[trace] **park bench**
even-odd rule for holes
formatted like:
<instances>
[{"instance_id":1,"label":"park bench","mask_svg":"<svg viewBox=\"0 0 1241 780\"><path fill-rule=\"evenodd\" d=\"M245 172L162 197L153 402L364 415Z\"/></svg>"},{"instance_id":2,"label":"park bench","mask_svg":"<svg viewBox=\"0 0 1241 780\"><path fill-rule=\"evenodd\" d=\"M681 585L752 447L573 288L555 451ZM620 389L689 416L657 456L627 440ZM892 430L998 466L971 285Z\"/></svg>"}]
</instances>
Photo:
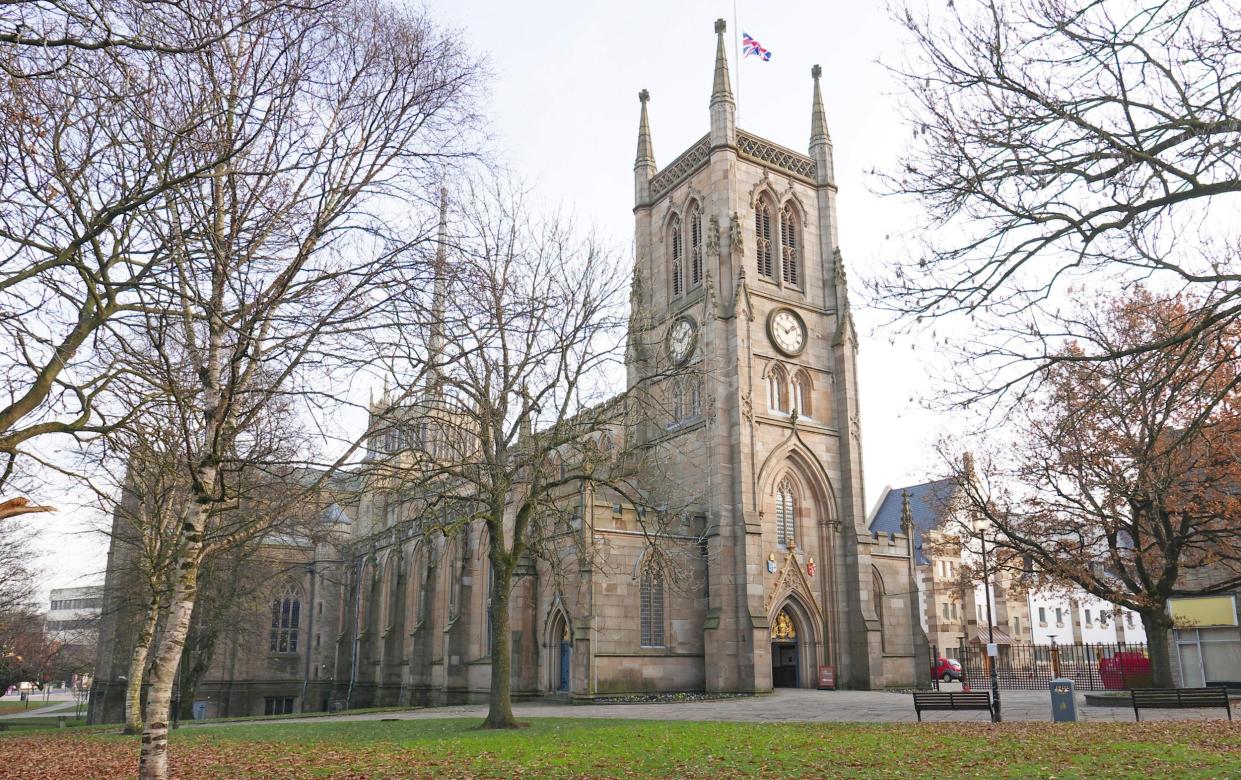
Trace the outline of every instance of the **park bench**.
<instances>
[{"instance_id":1,"label":"park bench","mask_svg":"<svg viewBox=\"0 0 1241 780\"><path fill-rule=\"evenodd\" d=\"M982 692L917 692L913 693L915 710L919 723L923 711L988 711L994 720L994 710L990 693L982 690Z\"/></svg>"},{"instance_id":2,"label":"park bench","mask_svg":"<svg viewBox=\"0 0 1241 780\"><path fill-rule=\"evenodd\" d=\"M1210 707L1224 707L1231 721L1231 712L1227 689L1220 687L1161 689L1129 689L1135 714L1135 720L1140 721L1139 709L1192 709Z\"/></svg>"}]
</instances>

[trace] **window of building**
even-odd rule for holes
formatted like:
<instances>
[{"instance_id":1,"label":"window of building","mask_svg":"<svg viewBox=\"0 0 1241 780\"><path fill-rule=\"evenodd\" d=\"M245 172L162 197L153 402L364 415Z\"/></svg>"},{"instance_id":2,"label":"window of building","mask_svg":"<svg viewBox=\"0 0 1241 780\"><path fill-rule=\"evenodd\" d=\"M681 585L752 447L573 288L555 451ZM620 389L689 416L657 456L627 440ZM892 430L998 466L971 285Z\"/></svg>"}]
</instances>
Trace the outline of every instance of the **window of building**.
<instances>
[{"instance_id":1,"label":"window of building","mask_svg":"<svg viewBox=\"0 0 1241 780\"><path fill-rule=\"evenodd\" d=\"M293 697L264 697L264 715L281 715L293 713Z\"/></svg>"},{"instance_id":2,"label":"window of building","mask_svg":"<svg viewBox=\"0 0 1241 780\"><path fill-rule=\"evenodd\" d=\"M1056 608L1056 624L1059 628L1063 626L1063 608Z\"/></svg>"},{"instance_id":3,"label":"window of building","mask_svg":"<svg viewBox=\"0 0 1241 780\"><path fill-rule=\"evenodd\" d=\"M780 483L776 493L776 520L777 542L780 547L787 547L793 545L795 541L795 500L790 481L786 479Z\"/></svg>"},{"instance_id":4,"label":"window of building","mask_svg":"<svg viewBox=\"0 0 1241 780\"><path fill-rule=\"evenodd\" d=\"M813 391L809 378L804 371L798 373L797 377L794 383L795 407L800 417L808 418L812 418Z\"/></svg>"},{"instance_id":5,"label":"window of building","mask_svg":"<svg viewBox=\"0 0 1241 780\"><path fill-rule=\"evenodd\" d=\"M949 606L948 602L943 602L941 606L942 610L942 614L943 620L947 621L950 619L950 615Z\"/></svg>"},{"instance_id":6,"label":"window of building","mask_svg":"<svg viewBox=\"0 0 1241 780\"><path fill-rule=\"evenodd\" d=\"M951 603L952 619L955 621L958 617L958 613L956 601Z\"/></svg>"},{"instance_id":7,"label":"window of building","mask_svg":"<svg viewBox=\"0 0 1241 780\"><path fill-rule=\"evenodd\" d=\"M696 418L702 414L702 382L699 378L691 381L689 405L689 415Z\"/></svg>"},{"instance_id":8,"label":"window of building","mask_svg":"<svg viewBox=\"0 0 1241 780\"><path fill-rule=\"evenodd\" d=\"M665 647L664 626L664 587L661 579L656 573L648 571L642 575L640 586L640 642L643 647Z\"/></svg>"},{"instance_id":9,"label":"window of building","mask_svg":"<svg viewBox=\"0 0 1241 780\"><path fill-rule=\"evenodd\" d=\"M683 290L683 249L680 218L675 215L669 223L670 239L671 277L671 286L673 295L680 295Z\"/></svg>"},{"instance_id":10,"label":"window of building","mask_svg":"<svg viewBox=\"0 0 1241 780\"><path fill-rule=\"evenodd\" d=\"M1046 608L1040 606L1038 609L1038 617L1040 625L1045 627L1047 624L1046 612Z\"/></svg>"},{"instance_id":11,"label":"window of building","mask_svg":"<svg viewBox=\"0 0 1241 780\"><path fill-rule=\"evenodd\" d=\"M796 286L800 284L800 260L798 254L797 224L796 215L791 204L786 204L781 211L780 220L780 231L782 276L783 283Z\"/></svg>"},{"instance_id":12,"label":"window of building","mask_svg":"<svg viewBox=\"0 0 1241 780\"><path fill-rule=\"evenodd\" d=\"M886 639L887 635L885 623L884 606L885 594L882 580L877 570L872 572L872 584L875 601L876 614L880 628L881 650L887 652L888 649Z\"/></svg>"},{"instance_id":13,"label":"window of building","mask_svg":"<svg viewBox=\"0 0 1241 780\"><path fill-rule=\"evenodd\" d=\"M770 370L768 379L769 387L769 408L774 411L785 412L789 411L788 386L788 377L781 365L776 364Z\"/></svg>"},{"instance_id":14,"label":"window of building","mask_svg":"<svg viewBox=\"0 0 1241 780\"><path fill-rule=\"evenodd\" d=\"M1092 613L1091 609L1084 609L1085 625L1089 626L1093 625L1092 617Z\"/></svg>"},{"instance_id":15,"label":"window of building","mask_svg":"<svg viewBox=\"0 0 1241 780\"><path fill-rule=\"evenodd\" d=\"M774 269L772 243L771 209L767 201L761 199L756 206L755 215L756 249L756 259L757 271L760 276L774 280Z\"/></svg>"},{"instance_id":16,"label":"window of building","mask_svg":"<svg viewBox=\"0 0 1241 780\"><path fill-rule=\"evenodd\" d=\"M689 228L690 246L689 269L689 287L693 288L701 284L703 273L703 256L701 214L696 203L689 213Z\"/></svg>"},{"instance_id":17,"label":"window of building","mask_svg":"<svg viewBox=\"0 0 1241 780\"><path fill-rule=\"evenodd\" d=\"M269 642L270 652L289 653L297 653L300 616L300 598L295 588L291 588L272 601L272 617Z\"/></svg>"},{"instance_id":18,"label":"window of building","mask_svg":"<svg viewBox=\"0 0 1241 780\"><path fill-rule=\"evenodd\" d=\"M1013 634L1020 634L1021 629L1020 626L1020 617L1013 617L1012 622Z\"/></svg>"}]
</instances>

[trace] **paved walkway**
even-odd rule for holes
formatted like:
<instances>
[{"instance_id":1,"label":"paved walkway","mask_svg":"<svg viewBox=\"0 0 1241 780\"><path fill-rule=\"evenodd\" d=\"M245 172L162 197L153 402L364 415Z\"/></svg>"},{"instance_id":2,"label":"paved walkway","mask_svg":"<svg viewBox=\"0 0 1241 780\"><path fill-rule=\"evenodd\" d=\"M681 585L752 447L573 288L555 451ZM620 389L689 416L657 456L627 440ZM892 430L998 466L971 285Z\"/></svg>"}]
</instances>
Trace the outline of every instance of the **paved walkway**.
<instances>
[{"instance_id":1,"label":"paved walkway","mask_svg":"<svg viewBox=\"0 0 1241 780\"><path fill-rule=\"evenodd\" d=\"M68 716L73 718L76 702L72 701L62 702L53 702L44 707L42 701L32 700L30 710L23 709L0 715L0 721L44 717Z\"/></svg>"},{"instance_id":2,"label":"paved walkway","mask_svg":"<svg viewBox=\"0 0 1241 780\"><path fill-rule=\"evenodd\" d=\"M801 689L778 689L771 695L726 700L667 704L579 705L534 701L514 704L514 714L520 718L546 717L767 722L912 722L916 720L910 694L866 691L824 691ZM308 723L332 721L447 718L459 717L484 718L486 705L455 706L289 720ZM1001 691L1002 714L1005 721L1050 721L1049 693L1036 691ZM1082 694L1077 695L1078 720L1094 722L1112 721L1133 722L1132 707L1086 707ZM1224 718L1226 713L1216 710L1168 710L1143 713L1143 720ZM924 712L924 721L988 721L987 712Z\"/></svg>"}]
</instances>

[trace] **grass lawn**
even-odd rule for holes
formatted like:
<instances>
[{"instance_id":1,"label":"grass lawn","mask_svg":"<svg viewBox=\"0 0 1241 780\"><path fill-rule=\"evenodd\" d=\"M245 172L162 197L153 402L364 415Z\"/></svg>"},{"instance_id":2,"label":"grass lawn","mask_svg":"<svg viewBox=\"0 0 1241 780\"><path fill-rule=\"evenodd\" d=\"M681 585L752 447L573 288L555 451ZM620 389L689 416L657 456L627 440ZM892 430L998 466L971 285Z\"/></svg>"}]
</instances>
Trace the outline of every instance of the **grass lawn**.
<instances>
[{"instance_id":1,"label":"grass lawn","mask_svg":"<svg viewBox=\"0 0 1241 780\"><path fill-rule=\"evenodd\" d=\"M40 698L37 700L33 699L29 701L29 707L26 706L27 702L15 701L0 701L0 715L26 711L33 711L45 706L52 704L56 704L61 702L45 702Z\"/></svg>"},{"instance_id":2,"label":"grass lawn","mask_svg":"<svg viewBox=\"0 0 1241 780\"><path fill-rule=\"evenodd\" d=\"M528 728L512 732L480 732L474 719L272 723L181 729L171 739L173 775L178 778L292 780L306 778L584 778L822 777L899 777L1218 778L1241 777L1241 725L1214 721L1072 724L1031 723L839 724L778 724L532 719ZM110 732L79 730L0 735L0 750L15 759L0 763L0 778L119 778L133 776L138 740Z\"/></svg>"}]
</instances>

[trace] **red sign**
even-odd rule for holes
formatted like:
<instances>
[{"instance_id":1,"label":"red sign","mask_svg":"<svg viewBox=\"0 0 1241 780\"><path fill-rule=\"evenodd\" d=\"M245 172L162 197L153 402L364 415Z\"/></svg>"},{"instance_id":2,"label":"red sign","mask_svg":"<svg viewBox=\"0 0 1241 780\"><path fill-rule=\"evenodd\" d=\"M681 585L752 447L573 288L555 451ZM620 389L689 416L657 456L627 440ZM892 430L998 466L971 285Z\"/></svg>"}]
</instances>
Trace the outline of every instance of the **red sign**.
<instances>
[{"instance_id":1,"label":"red sign","mask_svg":"<svg viewBox=\"0 0 1241 780\"><path fill-rule=\"evenodd\" d=\"M834 668L829 665L820 665L818 668L818 688L822 689L835 690Z\"/></svg>"}]
</instances>

